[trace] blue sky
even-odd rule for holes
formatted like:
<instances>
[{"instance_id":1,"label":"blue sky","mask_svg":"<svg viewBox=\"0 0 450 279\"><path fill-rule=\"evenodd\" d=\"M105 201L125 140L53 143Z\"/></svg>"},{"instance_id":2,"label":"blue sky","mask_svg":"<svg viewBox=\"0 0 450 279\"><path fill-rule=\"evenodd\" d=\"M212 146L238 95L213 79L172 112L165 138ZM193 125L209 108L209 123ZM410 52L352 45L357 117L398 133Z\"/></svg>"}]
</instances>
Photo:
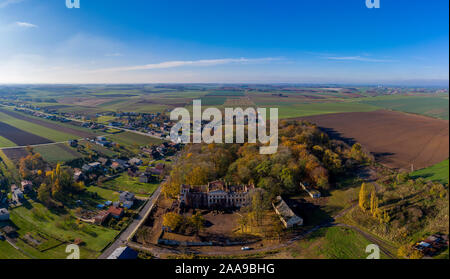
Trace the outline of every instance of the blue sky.
<instances>
[{"instance_id":1,"label":"blue sky","mask_svg":"<svg viewBox=\"0 0 450 279\"><path fill-rule=\"evenodd\" d=\"M364 0L262 0L256 1L238 0L81 0L81 9L66 9L65 0L0 0L0 83L128 83L187 82L336 83L405 84L447 84L449 72L449 0L380 0L380 9L367 9Z\"/></svg>"}]
</instances>

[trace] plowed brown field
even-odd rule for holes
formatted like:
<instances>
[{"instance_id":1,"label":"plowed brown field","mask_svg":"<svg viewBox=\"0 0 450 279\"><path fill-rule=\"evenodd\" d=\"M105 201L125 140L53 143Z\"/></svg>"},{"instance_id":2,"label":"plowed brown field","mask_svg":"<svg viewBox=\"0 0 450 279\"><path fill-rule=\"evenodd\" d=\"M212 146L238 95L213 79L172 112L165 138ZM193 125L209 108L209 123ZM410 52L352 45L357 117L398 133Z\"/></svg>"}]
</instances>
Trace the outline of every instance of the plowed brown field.
<instances>
[{"instance_id":1,"label":"plowed brown field","mask_svg":"<svg viewBox=\"0 0 450 279\"><path fill-rule=\"evenodd\" d=\"M32 145L41 144L51 143L52 141L48 139L32 134L22 130L18 129L15 127L2 122L0 122L0 136L1 136L15 143L20 146Z\"/></svg>"},{"instance_id":2,"label":"plowed brown field","mask_svg":"<svg viewBox=\"0 0 450 279\"><path fill-rule=\"evenodd\" d=\"M435 164L449 158L449 121L436 119L423 116L383 110L369 112L356 112L321 115L299 118L315 123L329 133L332 137L342 139L350 143L359 142L372 153L376 157L377 161L391 168L411 170L411 163L415 169L424 168Z\"/></svg>"}]
</instances>

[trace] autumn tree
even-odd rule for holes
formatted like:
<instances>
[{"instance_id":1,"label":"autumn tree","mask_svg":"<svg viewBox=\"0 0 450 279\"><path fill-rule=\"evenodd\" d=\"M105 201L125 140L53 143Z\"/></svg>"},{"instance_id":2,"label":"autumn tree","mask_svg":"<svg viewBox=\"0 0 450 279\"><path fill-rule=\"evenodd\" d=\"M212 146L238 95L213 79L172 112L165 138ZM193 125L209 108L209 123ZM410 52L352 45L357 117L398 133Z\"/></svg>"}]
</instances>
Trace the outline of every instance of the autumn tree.
<instances>
[{"instance_id":1,"label":"autumn tree","mask_svg":"<svg viewBox=\"0 0 450 279\"><path fill-rule=\"evenodd\" d=\"M51 196L51 186L44 183L40 185L40 186L38 189L38 198L44 205L49 206L50 206L52 197Z\"/></svg>"},{"instance_id":2,"label":"autumn tree","mask_svg":"<svg viewBox=\"0 0 450 279\"><path fill-rule=\"evenodd\" d=\"M197 235L204 227L205 222L205 218L202 216L200 212L196 212L196 214L192 215L192 217L190 219L190 223L194 230Z\"/></svg>"},{"instance_id":3,"label":"autumn tree","mask_svg":"<svg viewBox=\"0 0 450 279\"><path fill-rule=\"evenodd\" d=\"M364 211L366 211L368 208L368 192L367 185L364 183L362 183L361 188L359 194L359 207Z\"/></svg>"},{"instance_id":4,"label":"autumn tree","mask_svg":"<svg viewBox=\"0 0 450 279\"><path fill-rule=\"evenodd\" d=\"M169 212L165 214L163 218L163 226L170 228L173 231L177 231L182 225L184 221L184 219L181 215L174 212Z\"/></svg>"},{"instance_id":5,"label":"autumn tree","mask_svg":"<svg viewBox=\"0 0 450 279\"><path fill-rule=\"evenodd\" d=\"M379 202L378 198L376 194L375 187L373 187L370 196L370 211L375 217L375 213L378 208Z\"/></svg>"}]
</instances>

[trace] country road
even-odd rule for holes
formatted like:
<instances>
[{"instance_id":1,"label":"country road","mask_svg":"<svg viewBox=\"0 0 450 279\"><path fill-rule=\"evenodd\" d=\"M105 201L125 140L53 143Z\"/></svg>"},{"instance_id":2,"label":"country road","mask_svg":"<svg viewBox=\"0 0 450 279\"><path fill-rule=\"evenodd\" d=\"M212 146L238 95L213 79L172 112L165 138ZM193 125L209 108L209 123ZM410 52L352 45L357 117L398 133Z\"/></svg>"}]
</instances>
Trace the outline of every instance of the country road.
<instances>
[{"instance_id":1,"label":"country road","mask_svg":"<svg viewBox=\"0 0 450 279\"><path fill-rule=\"evenodd\" d=\"M161 185L152 195L139 213L137 217L133 221L117 238L98 258L101 259L107 259L109 255L111 255L116 249L126 245L129 239L133 236L136 231L145 220L152 209L155 203L158 199L160 195L161 191Z\"/></svg>"}]
</instances>

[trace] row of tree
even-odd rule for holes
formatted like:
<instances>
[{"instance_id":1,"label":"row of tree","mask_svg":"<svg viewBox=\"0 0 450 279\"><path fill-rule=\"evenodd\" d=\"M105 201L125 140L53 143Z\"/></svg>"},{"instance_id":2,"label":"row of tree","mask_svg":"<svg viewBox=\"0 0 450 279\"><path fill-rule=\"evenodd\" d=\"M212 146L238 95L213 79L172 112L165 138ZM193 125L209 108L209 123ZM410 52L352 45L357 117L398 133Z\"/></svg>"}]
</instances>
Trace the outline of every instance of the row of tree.
<instances>
[{"instance_id":1,"label":"row of tree","mask_svg":"<svg viewBox=\"0 0 450 279\"><path fill-rule=\"evenodd\" d=\"M379 199L376 193L376 189L374 185L370 184L362 183L359 194L359 206L364 212L368 212L381 223L389 223L390 217L386 209L382 210L379 207Z\"/></svg>"}]
</instances>

